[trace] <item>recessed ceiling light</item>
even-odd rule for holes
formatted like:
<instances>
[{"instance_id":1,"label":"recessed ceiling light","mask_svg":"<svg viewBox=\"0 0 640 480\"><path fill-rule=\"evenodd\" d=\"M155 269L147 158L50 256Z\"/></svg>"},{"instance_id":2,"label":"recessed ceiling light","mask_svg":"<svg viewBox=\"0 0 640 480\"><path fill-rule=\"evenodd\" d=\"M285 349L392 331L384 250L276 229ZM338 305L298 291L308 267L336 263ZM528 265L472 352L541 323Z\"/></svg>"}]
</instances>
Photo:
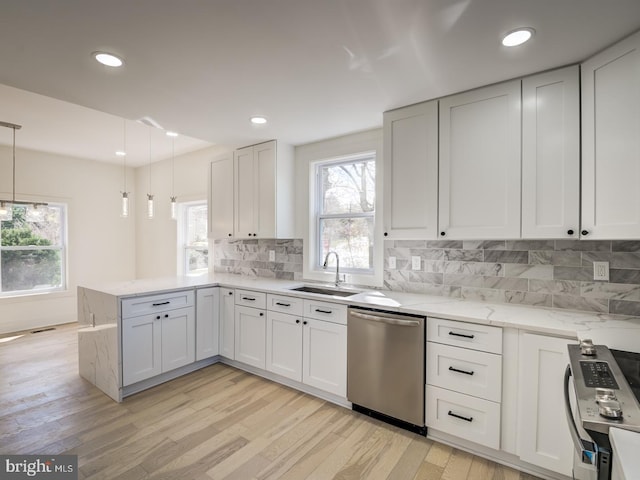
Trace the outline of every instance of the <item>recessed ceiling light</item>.
<instances>
[{"instance_id":1,"label":"recessed ceiling light","mask_svg":"<svg viewBox=\"0 0 640 480\"><path fill-rule=\"evenodd\" d=\"M126 152L122 151L116 151L115 154L117 156L122 157L126 156Z\"/></svg>"},{"instance_id":2,"label":"recessed ceiling light","mask_svg":"<svg viewBox=\"0 0 640 480\"><path fill-rule=\"evenodd\" d=\"M251 123L258 125L266 124L268 122L267 121L266 117L262 116L252 116L250 120L251 120Z\"/></svg>"},{"instance_id":3,"label":"recessed ceiling light","mask_svg":"<svg viewBox=\"0 0 640 480\"><path fill-rule=\"evenodd\" d=\"M166 134L166 136L173 137L178 137L178 133L171 131L167 131Z\"/></svg>"},{"instance_id":4,"label":"recessed ceiling light","mask_svg":"<svg viewBox=\"0 0 640 480\"><path fill-rule=\"evenodd\" d=\"M97 51L92 53L93 57L100 63L107 66L114 67L119 67L123 65L123 60L119 57L110 53L102 52Z\"/></svg>"},{"instance_id":5,"label":"recessed ceiling light","mask_svg":"<svg viewBox=\"0 0 640 480\"><path fill-rule=\"evenodd\" d=\"M509 32L503 37L502 42L503 45L509 47L517 46L523 44L531 38L535 32L532 28L528 27L524 27Z\"/></svg>"}]
</instances>

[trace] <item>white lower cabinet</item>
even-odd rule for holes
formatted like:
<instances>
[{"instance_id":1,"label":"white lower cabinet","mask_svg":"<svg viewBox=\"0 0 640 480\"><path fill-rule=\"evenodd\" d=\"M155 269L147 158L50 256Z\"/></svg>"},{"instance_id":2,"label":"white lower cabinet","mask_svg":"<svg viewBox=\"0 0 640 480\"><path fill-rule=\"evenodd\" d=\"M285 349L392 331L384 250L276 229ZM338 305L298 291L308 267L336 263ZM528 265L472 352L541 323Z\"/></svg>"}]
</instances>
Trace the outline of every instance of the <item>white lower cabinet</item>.
<instances>
[{"instance_id":1,"label":"white lower cabinet","mask_svg":"<svg viewBox=\"0 0 640 480\"><path fill-rule=\"evenodd\" d=\"M266 319L265 310L239 305L235 305L235 360L258 368L265 369L266 351Z\"/></svg>"},{"instance_id":2,"label":"white lower cabinet","mask_svg":"<svg viewBox=\"0 0 640 480\"><path fill-rule=\"evenodd\" d=\"M267 316L266 364L266 370L296 381L302 382L302 375L303 339L302 317L278 312L268 311Z\"/></svg>"},{"instance_id":3,"label":"white lower cabinet","mask_svg":"<svg viewBox=\"0 0 640 480\"><path fill-rule=\"evenodd\" d=\"M220 288L219 323L219 354L222 356L232 360L235 359L235 293L233 289L225 288Z\"/></svg>"},{"instance_id":4,"label":"white lower cabinet","mask_svg":"<svg viewBox=\"0 0 640 480\"><path fill-rule=\"evenodd\" d=\"M315 319L305 318L303 322L303 383L315 387L342 397L346 397L347 347L347 326Z\"/></svg>"},{"instance_id":5,"label":"white lower cabinet","mask_svg":"<svg viewBox=\"0 0 640 480\"><path fill-rule=\"evenodd\" d=\"M500 449L500 404L498 403L430 385L426 386L426 413L428 420L428 426L476 443L495 449Z\"/></svg>"},{"instance_id":6,"label":"white lower cabinet","mask_svg":"<svg viewBox=\"0 0 640 480\"><path fill-rule=\"evenodd\" d=\"M188 364L195 362L195 315L193 307L184 308L129 318L122 319L123 373L123 386L127 386Z\"/></svg>"},{"instance_id":7,"label":"white lower cabinet","mask_svg":"<svg viewBox=\"0 0 640 480\"><path fill-rule=\"evenodd\" d=\"M219 352L219 317L220 289L218 287L196 289L196 360L200 360L217 355Z\"/></svg>"},{"instance_id":8,"label":"white lower cabinet","mask_svg":"<svg viewBox=\"0 0 640 480\"><path fill-rule=\"evenodd\" d=\"M575 343L575 340L547 336L520 331L519 346L520 366L518 388L519 405L518 412L518 453L522 460L570 477L572 473L573 459L573 446L564 408L563 379L568 360L567 343Z\"/></svg>"}]
</instances>

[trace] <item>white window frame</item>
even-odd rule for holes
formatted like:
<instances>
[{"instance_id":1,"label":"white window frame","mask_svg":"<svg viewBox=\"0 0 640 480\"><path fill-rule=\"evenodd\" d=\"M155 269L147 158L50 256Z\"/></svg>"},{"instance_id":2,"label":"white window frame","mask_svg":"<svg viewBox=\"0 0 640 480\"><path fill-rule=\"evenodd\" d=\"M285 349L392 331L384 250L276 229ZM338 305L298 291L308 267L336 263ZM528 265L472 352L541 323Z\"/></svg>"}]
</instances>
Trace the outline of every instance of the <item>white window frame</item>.
<instances>
[{"instance_id":1,"label":"white window frame","mask_svg":"<svg viewBox=\"0 0 640 480\"><path fill-rule=\"evenodd\" d=\"M177 271L179 275L188 276L200 275L208 272L211 261L211 246L209 241L206 248L208 252L207 262L209 267L188 272L188 252L195 250L202 250L205 248L199 247L192 247L185 245L188 238L187 211L189 208L203 206L209 207L206 200L195 200L197 201L182 202L178 203L177 228ZM207 221L209 221L208 211L207 213Z\"/></svg>"},{"instance_id":2,"label":"white window frame","mask_svg":"<svg viewBox=\"0 0 640 480\"><path fill-rule=\"evenodd\" d=\"M45 202L50 206L60 208L60 221L61 225L60 240L60 245L40 246L0 246L0 261L1 263L2 251L23 251L54 250L60 252L60 259L61 267L60 271L61 277L61 285L56 287L37 289L7 291L7 292L1 290L1 277L2 273L0 268L0 298L21 297L62 292L67 290L68 281L67 272L68 226L67 222L68 212L68 205L64 203L50 202Z\"/></svg>"},{"instance_id":3,"label":"white window frame","mask_svg":"<svg viewBox=\"0 0 640 480\"><path fill-rule=\"evenodd\" d=\"M348 157L374 151L376 155L376 213L374 229L374 253L373 260L374 270L372 275L346 274L345 282L349 285L383 287L383 239L382 230L383 170L382 166L383 142L382 129L374 129L296 147L296 218L298 235L303 239L303 265L302 280L332 283L335 279L335 269L327 270L317 269L318 255L316 246L315 197L315 172L314 167L316 162Z\"/></svg>"},{"instance_id":4,"label":"white window frame","mask_svg":"<svg viewBox=\"0 0 640 480\"><path fill-rule=\"evenodd\" d=\"M374 223L374 229L376 222L376 209L374 205L374 212L351 213L341 214L327 214L320 211L324 200L323 195L320 171L323 167L344 165L366 160L373 160L375 163L376 155L375 151L370 151L359 154L351 155L329 160L314 162L313 169L315 177L315 220L316 226L315 233L316 263L314 267L317 271L324 270L322 268L324 261L321 242L321 226L322 220L329 219L352 218L372 218ZM348 268L343 266L340 269L340 273L360 275L374 275L374 268L362 269L356 269ZM377 243L374 237L374 244ZM373 257L371 260L373 265Z\"/></svg>"}]
</instances>

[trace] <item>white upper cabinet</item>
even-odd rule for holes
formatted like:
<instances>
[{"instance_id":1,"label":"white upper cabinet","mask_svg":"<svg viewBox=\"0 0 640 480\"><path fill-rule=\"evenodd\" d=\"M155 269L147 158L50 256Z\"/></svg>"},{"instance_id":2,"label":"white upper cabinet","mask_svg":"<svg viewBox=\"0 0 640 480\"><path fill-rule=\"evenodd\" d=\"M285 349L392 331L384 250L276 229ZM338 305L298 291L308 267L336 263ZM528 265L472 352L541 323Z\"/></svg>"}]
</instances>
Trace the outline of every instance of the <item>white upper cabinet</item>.
<instances>
[{"instance_id":1,"label":"white upper cabinet","mask_svg":"<svg viewBox=\"0 0 640 480\"><path fill-rule=\"evenodd\" d=\"M521 80L515 80L440 99L440 126L439 225L439 238L470 239L497 239L520 238L521 187Z\"/></svg>"},{"instance_id":2,"label":"white upper cabinet","mask_svg":"<svg viewBox=\"0 0 640 480\"><path fill-rule=\"evenodd\" d=\"M384 113L384 236L390 239L437 239L438 163L438 101L431 101Z\"/></svg>"},{"instance_id":3,"label":"white upper cabinet","mask_svg":"<svg viewBox=\"0 0 640 480\"><path fill-rule=\"evenodd\" d=\"M270 141L264 143L240 149L234 153L235 186L234 197L234 237L239 238L292 238L294 233L294 163L292 147Z\"/></svg>"},{"instance_id":4,"label":"white upper cabinet","mask_svg":"<svg viewBox=\"0 0 640 480\"><path fill-rule=\"evenodd\" d=\"M640 239L640 33L636 33L585 62L582 66L582 236L597 239Z\"/></svg>"},{"instance_id":5,"label":"white upper cabinet","mask_svg":"<svg viewBox=\"0 0 640 480\"><path fill-rule=\"evenodd\" d=\"M233 156L230 152L229 154L211 162L210 169L209 196L209 238L228 238L233 236L234 220L233 216L234 214L234 167Z\"/></svg>"},{"instance_id":6,"label":"white upper cabinet","mask_svg":"<svg viewBox=\"0 0 640 480\"><path fill-rule=\"evenodd\" d=\"M522 170L522 238L579 238L579 203L580 199L579 182L580 175L579 126L579 69L577 65L524 78L522 82Z\"/></svg>"}]
</instances>

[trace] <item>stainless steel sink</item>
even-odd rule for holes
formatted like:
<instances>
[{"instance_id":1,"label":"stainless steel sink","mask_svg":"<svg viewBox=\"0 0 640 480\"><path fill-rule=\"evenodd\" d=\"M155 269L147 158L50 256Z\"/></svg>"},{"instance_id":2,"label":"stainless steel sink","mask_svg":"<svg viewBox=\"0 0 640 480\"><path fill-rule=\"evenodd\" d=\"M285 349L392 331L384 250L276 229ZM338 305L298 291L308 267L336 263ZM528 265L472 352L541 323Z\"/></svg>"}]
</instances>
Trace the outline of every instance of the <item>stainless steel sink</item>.
<instances>
[{"instance_id":1,"label":"stainless steel sink","mask_svg":"<svg viewBox=\"0 0 640 480\"><path fill-rule=\"evenodd\" d=\"M330 288L319 287L309 286L300 286L302 287L293 288L289 290L301 292L318 294L330 296L337 296L346 297L355 295L360 292L354 291L348 291Z\"/></svg>"}]
</instances>

